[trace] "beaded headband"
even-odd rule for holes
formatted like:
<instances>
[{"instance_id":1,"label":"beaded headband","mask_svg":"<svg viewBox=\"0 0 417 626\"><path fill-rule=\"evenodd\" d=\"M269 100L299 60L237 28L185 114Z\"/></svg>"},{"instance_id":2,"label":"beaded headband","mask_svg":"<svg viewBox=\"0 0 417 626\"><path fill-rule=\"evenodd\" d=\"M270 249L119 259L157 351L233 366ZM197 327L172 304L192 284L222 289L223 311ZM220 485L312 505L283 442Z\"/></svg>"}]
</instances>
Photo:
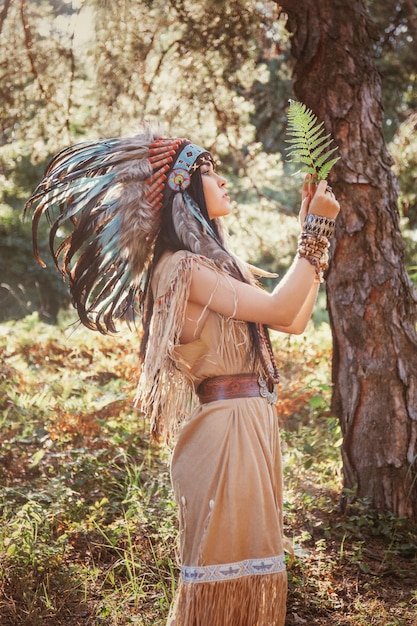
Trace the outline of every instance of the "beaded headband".
<instances>
[{"instance_id":1,"label":"beaded headband","mask_svg":"<svg viewBox=\"0 0 417 626\"><path fill-rule=\"evenodd\" d=\"M196 171L199 167L196 163L199 156L208 151L184 139L180 139L158 138L151 146L149 150L149 161L154 171L151 177L146 180L147 188L145 195L148 202L158 211L162 208L163 194L166 185L175 192L184 191L190 185L191 179L191 170ZM183 142L185 145L179 154L174 164L171 169L171 164L175 155Z\"/></svg>"}]
</instances>

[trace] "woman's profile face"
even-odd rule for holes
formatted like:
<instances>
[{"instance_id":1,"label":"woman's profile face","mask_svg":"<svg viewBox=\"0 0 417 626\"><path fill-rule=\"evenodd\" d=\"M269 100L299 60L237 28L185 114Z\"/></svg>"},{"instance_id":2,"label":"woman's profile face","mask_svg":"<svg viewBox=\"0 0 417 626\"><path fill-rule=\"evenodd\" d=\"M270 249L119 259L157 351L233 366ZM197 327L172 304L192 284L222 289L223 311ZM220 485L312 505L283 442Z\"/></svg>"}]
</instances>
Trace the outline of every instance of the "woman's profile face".
<instances>
[{"instance_id":1,"label":"woman's profile face","mask_svg":"<svg viewBox=\"0 0 417 626\"><path fill-rule=\"evenodd\" d=\"M205 161L200 167L204 196L208 214L210 219L218 218L229 214L232 209L230 198L226 188L226 179L218 174L216 172L211 161Z\"/></svg>"}]
</instances>

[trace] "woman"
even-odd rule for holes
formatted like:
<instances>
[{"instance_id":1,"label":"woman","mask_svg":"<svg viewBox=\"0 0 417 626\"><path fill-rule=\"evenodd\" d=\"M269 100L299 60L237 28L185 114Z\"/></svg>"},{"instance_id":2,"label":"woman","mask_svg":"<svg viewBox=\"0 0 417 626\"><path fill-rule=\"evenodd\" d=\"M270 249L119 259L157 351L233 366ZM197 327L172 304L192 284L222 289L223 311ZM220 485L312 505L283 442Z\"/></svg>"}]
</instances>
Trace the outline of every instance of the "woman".
<instances>
[{"instance_id":1,"label":"woman","mask_svg":"<svg viewBox=\"0 0 417 626\"><path fill-rule=\"evenodd\" d=\"M181 578L168 622L172 626L282 626L285 620L286 582L282 518L282 481L278 424L275 407L279 376L267 329L301 334L308 323L327 261L327 251L339 205L325 180L314 186L308 179L303 186L300 219L303 229L293 265L271 295L258 286L252 270L227 250L221 218L232 211L225 179L217 173L211 154L187 140L166 138L149 126L139 134L128 139L111 139L74 146L57 155L25 208L34 209L33 222L35 250L38 221L45 212L52 222L50 241L54 261L68 283L82 323L101 332L114 332L116 318L132 319L136 303L142 320L141 371L137 401L150 418L153 436L174 441L171 475L180 518ZM73 229L57 246L56 241L61 226L69 220Z\"/></svg>"}]
</instances>

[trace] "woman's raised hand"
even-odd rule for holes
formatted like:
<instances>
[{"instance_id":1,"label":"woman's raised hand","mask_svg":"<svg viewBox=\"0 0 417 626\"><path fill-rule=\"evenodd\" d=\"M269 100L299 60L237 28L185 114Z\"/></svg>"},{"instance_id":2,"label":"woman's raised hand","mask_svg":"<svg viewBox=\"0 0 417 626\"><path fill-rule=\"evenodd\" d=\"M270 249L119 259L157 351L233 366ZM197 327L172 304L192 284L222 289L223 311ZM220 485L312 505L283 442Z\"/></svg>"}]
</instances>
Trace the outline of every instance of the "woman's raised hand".
<instances>
[{"instance_id":1,"label":"woman's raised hand","mask_svg":"<svg viewBox=\"0 0 417 626\"><path fill-rule=\"evenodd\" d=\"M305 198L307 201L303 204L307 204L307 212L313 214L322 216L331 219L335 219L340 211L340 206L326 180L321 180L318 184L310 182L312 180L307 178L303 186L303 203Z\"/></svg>"}]
</instances>

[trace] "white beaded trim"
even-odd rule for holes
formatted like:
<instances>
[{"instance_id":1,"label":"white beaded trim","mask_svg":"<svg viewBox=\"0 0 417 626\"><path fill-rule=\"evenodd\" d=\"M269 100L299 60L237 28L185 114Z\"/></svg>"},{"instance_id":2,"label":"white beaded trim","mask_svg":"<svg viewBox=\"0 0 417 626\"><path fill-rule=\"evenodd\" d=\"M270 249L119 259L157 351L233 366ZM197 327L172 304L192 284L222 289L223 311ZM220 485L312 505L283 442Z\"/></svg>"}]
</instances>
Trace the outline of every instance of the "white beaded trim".
<instances>
[{"instance_id":1,"label":"white beaded trim","mask_svg":"<svg viewBox=\"0 0 417 626\"><path fill-rule=\"evenodd\" d=\"M280 555L274 557L259 559L252 559L234 563L203 566L181 566L181 577L184 582L189 583L193 583L212 582L230 580L246 576L269 574L285 571L285 559L284 555Z\"/></svg>"}]
</instances>

